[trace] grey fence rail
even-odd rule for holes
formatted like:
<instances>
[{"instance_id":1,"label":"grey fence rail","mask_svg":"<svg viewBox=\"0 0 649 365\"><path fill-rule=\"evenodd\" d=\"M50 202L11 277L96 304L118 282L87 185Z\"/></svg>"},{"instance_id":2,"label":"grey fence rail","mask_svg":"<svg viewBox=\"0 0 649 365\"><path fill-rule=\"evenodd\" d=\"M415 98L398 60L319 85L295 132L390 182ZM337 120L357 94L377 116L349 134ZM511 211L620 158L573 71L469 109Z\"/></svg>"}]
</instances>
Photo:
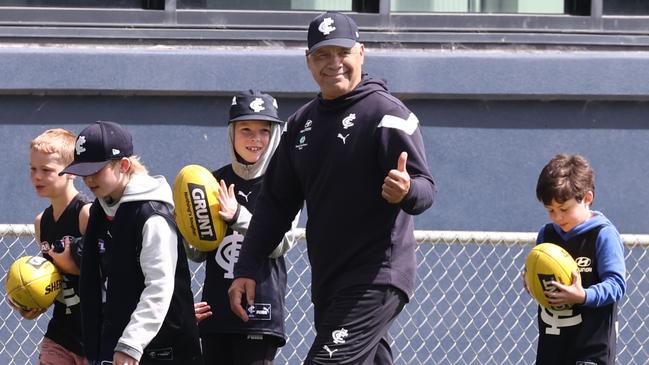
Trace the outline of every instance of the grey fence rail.
<instances>
[{"instance_id":1,"label":"grey fence rail","mask_svg":"<svg viewBox=\"0 0 649 365\"><path fill-rule=\"evenodd\" d=\"M533 364L537 339L536 308L533 301L523 290L520 274L527 253L534 243L536 233L443 231L416 231L418 268L416 292L391 329L392 348L396 364L517 364ZM649 307L647 303L649 295L649 235L622 235L625 244L628 288L627 293L620 306L619 329L617 352L618 363L628 365L644 365L649 363ZM276 364L300 364L307 351L314 336L310 298L310 274L305 244L300 244L287 254L289 273L289 287L286 302L286 327L289 339L287 345L281 348L276 360ZM3 295L0 304L0 364L35 364L38 356L38 347L49 319L48 313L33 321L24 320L11 309ZM32 225L0 225L0 244L4 249L0 255L1 277L4 282L8 268L16 258L26 255L36 255L39 251L34 241ZM193 288L196 300L200 299L204 275L203 266L191 263L193 274Z\"/></svg>"}]
</instances>

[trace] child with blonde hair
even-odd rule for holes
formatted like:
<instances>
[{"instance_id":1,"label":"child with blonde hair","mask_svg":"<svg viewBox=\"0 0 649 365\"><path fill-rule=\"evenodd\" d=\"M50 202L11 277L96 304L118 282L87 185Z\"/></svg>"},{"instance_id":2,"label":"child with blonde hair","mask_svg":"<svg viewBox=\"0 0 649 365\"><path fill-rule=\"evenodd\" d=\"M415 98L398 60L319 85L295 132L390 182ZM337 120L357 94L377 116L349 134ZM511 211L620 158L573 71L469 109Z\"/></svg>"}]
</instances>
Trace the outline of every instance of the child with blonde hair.
<instances>
[{"instance_id":1,"label":"child with blonde hair","mask_svg":"<svg viewBox=\"0 0 649 365\"><path fill-rule=\"evenodd\" d=\"M228 289L233 281L233 273L247 228L252 218L266 169L279 143L285 122L279 118L277 101L270 95L257 90L247 90L239 93L233 97L228 118L228 140L231 162L211 173L221 184L218 196L220 217L227 223L228 228L224 238L217 249L205 253L186 245L189 260L206 263L202 302L196 304L196 318L200 323L199 327L203 349L203 357L206 364L257 365L269 365L273 363L279 347L285 346L286 338L284 322L284 311L287 282L287 270L283 255L295 245L295 230L299 217L298 212L291 227L280 241L275 243L275 248L264 261L259 270L262 278L256 288L257 302L247 304L246 309L252 318L246 322L241 321L229 308Z\"/></svg>"},{"instance_id":2,"label":"child with blonde hair","mask_svg":"<svg viewBox=\"0 0 649 365\"><path fill-rule=\"evenodd\" d=\"M80 302L78 293L79 277L79 268L82 246L78 238L85 232L89 214L89 200L74 187L74 176L59 176L60 172L73 160L75 134L64 129L48 129L31 141L29 162L31 182L38 196L49 199L50 205L36 216L34 223L35 231L35 240L39 245L43 256L54 263L62 276L62 289L54 304L54 309L45 334L40 346L39 364L62 365L83 365L87 364L83 355L83 348L81 339ZM21 308L10 302L15 309L26 319L35 319L48 309L39 309Z\"/></svg>"},{"instance_id":3,"label":"child with blonde hair","mask_svg":"<svg viewBox=\"0 0 649 365\"><path fill-rule=\"evenodd\" d=\"M132 137L128 131L117 123L100 121L85 128L77 137L74 161L61 173L83 176L84 182L96 197L91 209L85 240L80 282L85 353L92 364L156 364L160 363L183 365L203 364L194 314L193 297L191 290L189 269L181 237L178 233L173 217L174 208L171 188L163 176L151 176L133 153Z\"/></svg>"}]
</instances>

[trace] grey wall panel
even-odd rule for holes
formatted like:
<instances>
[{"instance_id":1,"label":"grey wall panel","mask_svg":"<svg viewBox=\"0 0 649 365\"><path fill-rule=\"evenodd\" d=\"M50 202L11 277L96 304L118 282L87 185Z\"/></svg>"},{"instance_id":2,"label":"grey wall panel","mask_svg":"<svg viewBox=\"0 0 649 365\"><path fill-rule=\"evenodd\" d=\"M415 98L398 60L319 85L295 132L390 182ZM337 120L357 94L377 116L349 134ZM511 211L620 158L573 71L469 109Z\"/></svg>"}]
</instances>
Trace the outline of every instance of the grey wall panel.
<instances>
[{"instance_id":1,"label":"grey wall panel","mask_svg":"<svg viewBox=\"0 0 649 365\"><path fill-rule=\"evenodd\" d=\"M591 160L596 172L596 196L594 208L603 210L618 226L623 233L647 233L646 218L649 214L649 191L646 187L649 176L649 128L645 121L649 111L649 102L604 101L434 100L414 98L405 102L419 116L426 145L429 165L439 187L439 196L433 207L415 220L417 229L430 229L534 231L547 221L546 213L535 197L536 180L543 165L555 154L561 152L582 153ZM28 164L28 148L30 139L47 128L62 126L77 132L90 122L99 119L114 120L125 124L133 134L136 151L153 173L163 174L171 181L179 168L192 162L215 168L227 163L229 156L225 145L225 121L230 97L184 96L0 96L0 164L3 168L0 187L6 196L0 204L0 223L30 223L37 212L45 207L47 201L36 197L29 183ZM285 118L307 99L280 97L280 116Z\"/></svg>"},{"instance_id":2,"label":"grey wall panel","mask_svg":"<svg viewBox=\"0 0 649 365\"><path fill-rule=\"evenodd\" d=\"M227 95L254 85L260 89L277 93L303 96L315 92L316 86L306 68L303 49L274 46L266 48L153 46L149 47L121 46L55 46L46 47L28 46L17 47L1 46L0 50L1 64L0 93L10 94L21 93L142 94L206 94ZM370 73L388 79L391 90L402 95L427 98L456 97L540 98L549 100L565 98L580 99L616 99L625 98L646 99L649 94L649 84L636 81L649 78L649 56L646 52L565 50L533 51L524 49L502 50L430 50L368 49L365 68Z\"/></svg>"}]
</instances>

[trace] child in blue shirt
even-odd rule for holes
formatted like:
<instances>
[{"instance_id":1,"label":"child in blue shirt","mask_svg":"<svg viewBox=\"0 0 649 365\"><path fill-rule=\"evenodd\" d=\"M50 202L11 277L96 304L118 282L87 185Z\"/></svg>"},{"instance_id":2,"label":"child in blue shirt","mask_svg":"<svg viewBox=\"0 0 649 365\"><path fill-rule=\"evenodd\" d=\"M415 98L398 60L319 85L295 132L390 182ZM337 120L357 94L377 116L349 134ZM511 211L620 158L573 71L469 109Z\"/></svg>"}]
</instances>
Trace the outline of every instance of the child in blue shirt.
<instances>
[{"instance_id":1,"label":"child in blue shirt","mask_svg":"<svg viewBox=\"0 0 649 365\"><path fill-rule=\"evenodd\" d=\"M594 197L594 173L589 163L583 156L558 154L543 168L537 183L537 197L543 204L552 222L544 226L538 234L537 243L550 242L560 246L570 253L577 263L580 274L574 273L572 285L563 285L557 282L552 282L553 289L545 292L551 307L573 306L563 310L553 310L538 306L539 335L536 365L595 365L610 365L615 363L618 305L626 290L624 252L622 240L615 226L600 212L590 210Z\"/></svg>"}]
</instances>

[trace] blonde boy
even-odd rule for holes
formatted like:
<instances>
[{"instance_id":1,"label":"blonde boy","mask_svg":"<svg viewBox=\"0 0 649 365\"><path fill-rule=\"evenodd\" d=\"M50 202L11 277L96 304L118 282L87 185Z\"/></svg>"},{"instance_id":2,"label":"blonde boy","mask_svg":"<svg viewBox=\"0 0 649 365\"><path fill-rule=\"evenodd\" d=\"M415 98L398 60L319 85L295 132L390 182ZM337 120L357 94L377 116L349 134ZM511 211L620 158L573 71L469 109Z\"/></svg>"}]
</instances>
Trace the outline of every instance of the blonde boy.
<instances>
[{"instance_id":1,"label":"blonde boy","mask_svg":"<svg viewBox=\"0 0 649 365\"><path fill-rule=\"evenodd\" d=\"M48 199L51 205L37 215L34 222L36 241L41 249L43 256L52 261L63 276L63 289L54 304L54 311L41 345L39 360L39 364L67 365L72 364L78 365L87 363L84 359L81 338L80 315L80 303L78 294L79 270L79 263L82 247L79 240L72 239L82 236L85 231L89 215L89 201L74 187L74 176L59 176L60 172L73 160L75 134L63 129L49 129L30 142L30 178L37 195ZM47 310L32 309L27 311L14 306L24 318L34 319ZM55 243L63 243L59 248L55 248Z\"/></svg>"}]
</instances>

